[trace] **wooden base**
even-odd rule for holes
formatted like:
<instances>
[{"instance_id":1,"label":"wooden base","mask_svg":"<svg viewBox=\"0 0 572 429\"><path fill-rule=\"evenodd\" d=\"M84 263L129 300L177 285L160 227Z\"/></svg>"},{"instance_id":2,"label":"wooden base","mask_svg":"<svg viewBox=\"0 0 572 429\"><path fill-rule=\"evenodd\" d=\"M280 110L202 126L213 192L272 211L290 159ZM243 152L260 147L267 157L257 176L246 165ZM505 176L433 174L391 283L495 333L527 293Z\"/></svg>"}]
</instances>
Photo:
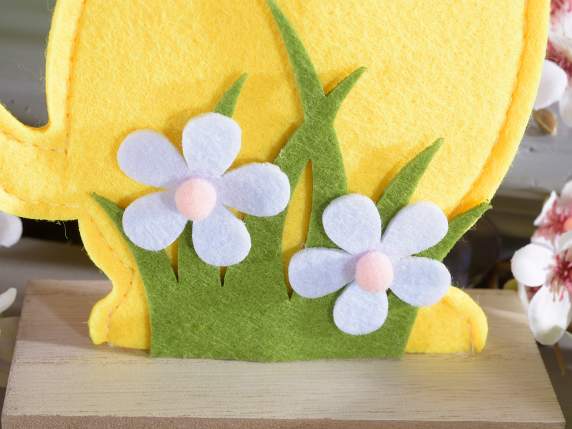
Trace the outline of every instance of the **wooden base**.
<instances>
[{"instance_id":1,"label":"wooden base","mask_svg":"<svg viewBox=\"0 0 572 429\"><path fill-rule=\"evenodd\" d=\"M68 427L97 428L344 428L459 428L564 428L564 420L536 346L530 334L515 293L506 291L476 290L472 294L489 316L490 336L485 352L474 355L407 355L401 360L368 360L322 361L266 364L228 361L151 359L145 353L90 344L86 322L91 306L110 289L107 282L38 281L28 285L3 413L2 427L6 429Z\"/></svg>"}]
</instances>

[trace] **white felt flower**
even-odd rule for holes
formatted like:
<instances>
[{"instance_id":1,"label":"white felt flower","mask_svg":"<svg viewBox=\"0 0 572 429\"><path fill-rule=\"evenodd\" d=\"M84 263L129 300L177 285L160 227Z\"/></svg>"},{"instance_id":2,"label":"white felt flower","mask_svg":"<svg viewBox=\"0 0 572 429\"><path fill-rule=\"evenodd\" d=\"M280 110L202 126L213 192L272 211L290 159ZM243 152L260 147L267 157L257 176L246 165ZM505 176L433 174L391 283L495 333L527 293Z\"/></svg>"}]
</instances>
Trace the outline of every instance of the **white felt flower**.
<instances>
[{"instance_id":1,"label":"white felt flower","mask_svg":"<svg viewBox=\"0 0 572 429\"><path fill-rule=\"evenodd\" d=\"M251 239L244 223L231 212L228 207L253 216L273 216L284 210L289 202L290 188L288 177L275 165L268 163L251 163L226 172L238 155L241 144L241 130L238 124L229 117L216 113L207 113L191 119L184 128L182 138L183 157L164 135L150 130L139 130L128 135L118 150L118 164L125 174L141 183L163 189L163 191L150 194L136 200L128 206L123 215L123 226L125 233L133 243L142 248L154 251L164 249L178 238L188 221L192 221L192 241L196 252L203 261L213 266L227 266L239 263L248 255L251 245Z\"/></svg>"},{"instance_id":2,"label":"white felt flower","mask_svg":"<svg viewBox=\"0 0 572 429\"><path fill-rule=\"evenodd\" d=\"M295 254L289 265L289 279L294 290L300 295L307 298L318 298L345 288L337 300L333 310L334 322L341 331L354 335L368 334L380 328L385 321L388 313L387 289L391 289L398 298L414 306L428 306L440 301L450 285L451 278L447 269L441 262L423 257L412 256L435 245L445 237L448 229L448 221L442 210L432 203L422 202L410 205L399 211L386 228L382 237L382 223L378 210L372 200L362 195L351 194L335 199L324 211L322 220L324 229L329 238L341 249L317 248L307 248Z\"/></svg>"},{"instance_id":3,"label":"white felt flower","mask_svg":"<svg viewBox=\"0 0 572 429\"><path fill-rule=\"evenodd\" d=\"M0 212L0 246L5 247L10 247L17 243L20 239L22 234L22 222L20 218L6 213Z\"/></svg>"},{"instance_id":4,"label":"white felt flower","mask_svg":"<svg viewBox=\"0 0 572 429\"><path fill-rule=\"evenodd\" d=\"M512 272L518 282L527 287L537 289L532 297L528 306L528 313L529 325L533 334L538 342L545 345L552 345L559 341L572 321L572 307L571 303L572 281L572 232L568 232L559 237L554 244L547 242L533 242L515 252L511 262Z\"/></svg>"},{"instance_id":5,"label":"white felt flower","mask_svg":"<svg viewBox=\"0 0 572 429\"><path fill-rule=\"evenodd\" d=\"M0 294L0 315L13 305L15 301L17 294L17 292L15 288L11 288Z\"/></svg>"}]
</instances>

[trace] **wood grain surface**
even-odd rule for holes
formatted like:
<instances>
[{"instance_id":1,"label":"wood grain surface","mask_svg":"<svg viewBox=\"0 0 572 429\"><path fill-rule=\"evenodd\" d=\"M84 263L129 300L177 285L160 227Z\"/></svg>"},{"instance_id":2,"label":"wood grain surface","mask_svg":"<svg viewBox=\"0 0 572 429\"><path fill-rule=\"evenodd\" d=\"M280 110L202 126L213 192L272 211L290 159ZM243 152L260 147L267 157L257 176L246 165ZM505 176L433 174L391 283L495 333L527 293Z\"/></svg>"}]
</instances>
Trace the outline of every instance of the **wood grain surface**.
<instances>
[{"instance_id":1,"label":"wood grain surface","mask_svg":"<svg viewBox=\"0 0 572 429\"><path fill-rule=\"evenodd\" d=\"M229 361L150 359L146 353L90 344L86 322L92 304L110 289L106 282L37 281L28 285L3 413L2 428L178 428L429 428L564 428L564 420L541 359L515 294L507 291L476 290L471 293L481 304L489 317L490 339L484 353L471 355L407 355L401 360L367 360L321 361L265 364Z\"/></svg>"}]
</instances>

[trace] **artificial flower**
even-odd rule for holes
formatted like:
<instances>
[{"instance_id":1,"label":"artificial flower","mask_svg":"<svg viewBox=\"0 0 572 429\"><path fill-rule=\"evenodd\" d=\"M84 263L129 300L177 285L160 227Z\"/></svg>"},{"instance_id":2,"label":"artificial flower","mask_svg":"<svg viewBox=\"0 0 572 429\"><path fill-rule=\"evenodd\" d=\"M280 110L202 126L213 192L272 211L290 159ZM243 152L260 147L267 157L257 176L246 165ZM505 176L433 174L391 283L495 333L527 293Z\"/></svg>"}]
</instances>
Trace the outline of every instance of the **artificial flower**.
<instances>
[{"instance_id":1,"label":"artificial flower","mask_svg":"<svg viewBox=\"0 0 572 429\"><path fill-rule=\"evenodd\" d=\"M17 243L20 239L22 234L22 222L20 218L6 213L0 212L0 246L5 247L10 247Z\"/></svg>"},{"instance_id":2,"label":"artificial flower","mask_svg":"<svg viewBox=\"0 0 572 429\"><path fill-rule=\"evenodd\" d=\"M562 234L572 230L572 182L567 182L559 195L553 191L542 207L541 212L535 220L534 225L537 229L533 236L532 241L546 241L550 242L557 238Z\"/></svg>"},{"instance_id":3,"label":"artificial flower","mask_svg":"<svg viewBox=\"0 0 572 429\"><path fill-rule=\"evenodd\" d=\"M565 71L557 64L549 60L545 60L543 66L539 87L533 109L538 110L546 108L555 103L561 100L568 86L568 77Z\"/></svg>"},{"instance_id":4,"label":"artificial flower","mask_svg":"<svg viewBox=\"0 0 572 429\"><path fill-rule=\"evenodd\" d=\"M526 287L537 289L530 299L528 307L528 316L530 329L538 342L545 345L552 345L558 342L564 334L572 321L572 307L571 303L572 289L572 232L568 232L551 241L533 242L515 252L511 262L512 272L518 282Z\"/></svg>"},{"instance_id":5,"label":"artificial flower","mask_svg":"<svg viewBox=\"0 0 572 429\"><path fill-rule=\"evenodd\" d=\"M559 111L562 119L566 125L572 126L572 88L568 84L572 74L572 0L552 0L551 17L547 50L547 60L544 65L535 107L536 110L545 108L554 103L559 101Z\"/></svg>"},{"instance_id":6,"label":"artificial flower","mask_svg":"<svg viewBox=\"0 0 572 429\"><path fill-rule=\"evenodd\" d=\"M326 248L307 248L295 253L289 265L289 280L295 292L306 298L318 298L344 289L336 301L333 312L334 322L341 331L353 335L362 335L377 331L384 323L388 313L388 292L389 288L400 299L414 306L427 306L438 302L444 295L450 285L451 275L441 262L428 258L412 256L435 245L445 237L448 229L447 219L441 209L432 203L422 202L409 205L397 213L382 233L382 222L378 211L372 200L362 195L352 194L336 198L323 212L322 223L327 236L340 249Z\"/></svg>"},{"instance_id":7,"label":"artificial flower","mask_svg":"<svg viewBox=\"0 0 572 429\"><path fill-rule=\"evenodd\" d=\"M11 307L15 301L17 294L17 292L15 288L10 288L4 292L0 294L0 315Z\"/></svg>"},{"instance_id":8,"label":"artificial flower","mask_svg":"<svg viewBox=\"0 0 572 429\"><path fill-rule=\"evenodd\" d=\"M139 130L128 135L119 148L118 155L119 166L125 174L141 183L163 189L137 199L126 208L123 217L123 228L129 239L139 247L153 251L161 250L173 243L180 235L188 222L192 220L192 242L197 255L206 263L216 266L226 266L239 263L248 255L251 245L251 240L245 224L230 211L228 207L250 215L259 216L273 216L283 211L289 202L290 186L288 177L275 165L268 163L251 163L226 172L238 155L241 144L241 130L238 124L229 117L216 113L207 113L191 119L185 126L182 137L183 157L164 135L150 130Z\"/></svg>"}]
</instances>

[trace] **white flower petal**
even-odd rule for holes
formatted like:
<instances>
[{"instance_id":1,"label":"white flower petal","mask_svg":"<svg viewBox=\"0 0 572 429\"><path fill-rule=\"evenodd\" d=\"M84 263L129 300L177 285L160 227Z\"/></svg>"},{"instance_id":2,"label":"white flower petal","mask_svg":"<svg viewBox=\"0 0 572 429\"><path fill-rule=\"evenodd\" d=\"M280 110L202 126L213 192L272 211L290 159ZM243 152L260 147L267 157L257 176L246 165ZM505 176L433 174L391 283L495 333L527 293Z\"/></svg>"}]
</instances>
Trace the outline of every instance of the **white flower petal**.
<instances>
[{"instance_id":1,"label":"white flower petal","mask_svg":"<svg viewBox=\"0 0 572 429\"><path fill-rule=\"evenodd\" d=\"M17 294L17 290L14 288L10 288L4 292L0 295L0 314L1 314L11 307L15 301Z\"/></svg>"},{"instance_id":2,"label":"white flower petal","mask_svg":"<svg viewBox=\"0 0 572 429\"><path fill-rule=\"evenodd\" d=\"M357 283L353 282L345 289L335 303L333 314L335 325L342 331L351 335L362 335L371 333L379 329L384 323L387 317L388 311L388 300L386 291L374 293L368 292L359 287Z\"/></svg>"},{"instance_id":3,"label":"white flower petal","mask_svg":"<svg viewBox=\"0 0 572 429\"><path fill-rule=\"evenodd\" d=\"M289 281L294 291L305 298L318 298L333 293L349 283L354 279L355 269L355 258L351 255L344 251L336 249L318 248L309 248L300 251L295 254L290 261L288 269Z\"/></svg>"},{"instance_id":4,"label":"white flower petal","mask_svg":"<svg viewBox=\"0 0 572 429\"><path fill-rule=\"evenodd\" d=\"M419 202L405 207L398 212L390 222L385 231L382 238L380 250L394 260L407 256L414 255L422 251L430 248L438 243L446 236L448 229L448 221L442 210L435 204L428 202Z\"/></svg>"},{"instance_id":5,"label":"white flower petal","mask_svg":"<svg viewBox=\"0 0 572 429\"><path fill-rule=\"evenodd\" d=\"M546 222L546 218L548 213L552 208L555 202L557 201L558 197L556 193L557 192L552 191L550 195L543 205L541 212L538 216L534 221L534 226L538 226L537 227L542 225Z\"/></svg>"},{"instance_id":6,"label":"white flower petal","mask_svg":"<svg viewBox=\"0 0 572 429\"><path fill-rule=\"evenodd\" d=\"M182 216L176 209L172 193L170 192L157 192L141 197L130 204L126 209L123 215L123 229L128 238L135 244L144 249L154 251L162 250L174 242L182 232L188 220Z\"/></svg>"},{"instance_id":7,"label":"white flower petal","mask_svg":"<svg viewBox=\"0 0 572 429\"><path fill-rule=\"evenodd\" d=\"M216 113L207 113L191 119L186 125L183 131L183 152L189 168L193 174L213 176L220 176L229 168L239 153L241 142L241 130L239 125L232 119L224 115Z\"/></svg>"},{"instance_id":8,"label":"white flower petal","mask_svg":"<svg viewBox=\"0 0 572 429\"><path fill-rule=\"evenodd\" d=\"M555 239L556 245L556 252L561 253L571 248L572 246L572 230L561 235Z\"/></svg>"},{"instance_id":9,"label":"white flower petal","mask_svg":"<svg viewBox=\"0 0 572 429\"><path fill-rule=\"evenodd\" d=\"M244 223L224 207L219 205L214 210L206 219L197 222L193 222L192 233L192 239L195 250L200 259L209 264L215 266L228 266L236 264L245 259L249 252L251 247L251 239Z\"/></svg>"},{"instance_id":10,"label":"white flower petal","mask_svg":"<svg viewBox=\"0 0 572 429\"><path fill-rule=\"evenodd\" d=\"M560 194L560 199L562 203L571 203L572 201L572 181L569 181L564 185Z\"/></svg>"},{"instance_id":11,"label":"white flower petal","mask_svg":"<svg viewBox=\"0 0 572 429\"><path fill-rule=\"evenodd\" d=\"M568 79L565 71L555 63L546 59L544 63L539 87L534 105L535 110L543 109L560 100L566 90Z\"/></svg>"},{"instance_id":12,"label":"white flower petal","mask_svg":"<svg viewBox=\"0 0 572 429\"><path fill-rule=\"evenodd\" d=\"M537 292L530 301L528 315L530 328L536 340L543 345L552 345L559 341L569 325L572 319L572 308L569 293L565 292L562 300L547 287L543 286Z\"/></svg>"},{"instance_id":13,"label":"white flower petal","mask_svg":"<svg viewBox=\"0 0 572 429\"><path fill-rule=\"evenodd\" d=\"M394 268L394 279L390 288L397 297L408 304L415 306L429 306L437 303L445 295L451 284L451 276L445 265L438 261L432 259L421 257L408 257L400 260Z\"/></svg>"},{"instance_id":14,"label":"white flower petal","mask_svg":"<svg viewBox=\"0 0 572 429\"><path fill-rule=\"evenodd\" d=\"M23 227L22 226L22 222L20 218L6 213L0 212L0 246L6 247L10 247L17 243L20 239L22 234Z\"/></svg>"},{"instance_id":15,"label":"white flower petal","mask_svg":"<svg viewBox=\"0 0 572 429\"><path fill-rule=\"evenodd\" d=\"M516 251L511 261L511 269L516 280L522 283L526 286L539 286L545 283L554 259L554 254L550 249L542 245L535 243L531 243Z\"/></svg>"},{"instance_id":16,"label":"white flower petal","mask_svg":"<svg viewBox=\"0 0 572 429\"><path fill-rule=\"evenodd\" d=\"M126 175L140 183L152 186L165 188L187 177L189 173L184 159L178 151L164 135L151 130L140 130L131 133L124 139L117 153L117 158L119 166Z\"/></svg>"},{"instance_id":17,"label":"white flower petal","mask_svg":"<svg viewBox=\"0 0 572 429\"><path fill-rule=\"evenodd\" d=\"M563 121L568 127L572 127L572 88L568 87L560 99L559 106L559 112L561 117Z\"/></svg>"},{"instance_id":18,"label":"white flower petal","mask_svg":"<svg viewBox=\"0 0 572 429\"><path fill-rule=\"evenodd\" d=\"M336 245L352 254L358 254L371 249L378 245L381 235L381 219L378 210L372 200L362 195L356 194L349 194L338 198L332 201L325 209L322 218L323 226L327 235Z\"/></svg>"},{"instance_id":19,"label":"white flower petal","mask_svg":"<svg viewBox=\"0 0 572 429\"><path fill-rule=\"evenodd\" d=\"M222 177L219 187L221 201L225 206L234 208L241 212L256 216L275 216L286 208L290 199L290 184L288 178L278 166L268 163L252 163L236 169L227 173Z\"/></svg>"}]
</instances>

